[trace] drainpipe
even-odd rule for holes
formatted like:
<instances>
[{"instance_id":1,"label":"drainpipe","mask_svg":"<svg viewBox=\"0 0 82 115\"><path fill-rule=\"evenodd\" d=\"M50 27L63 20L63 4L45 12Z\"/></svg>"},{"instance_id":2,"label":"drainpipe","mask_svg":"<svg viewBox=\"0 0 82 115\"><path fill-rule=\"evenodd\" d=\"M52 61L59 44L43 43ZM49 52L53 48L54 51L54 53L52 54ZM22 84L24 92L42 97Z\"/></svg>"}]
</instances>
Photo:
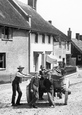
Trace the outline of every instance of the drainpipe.
<instances>
[{"instance_id":1,"label":"drainpipe","mask_svg":"<svg viewBox=\"0 0 82 115\"><path fill-rule=\"evenodd\" d=\"M54 35L53 37L52 43L53 47L52 45L53 49L53 56L54 54ZM51 66L54 67L54 64Z\"/></svg>"},{"instance_id":2,"label":"drainpipe","mask_svg":"<svg viewBox=\"0 0 82 115\"><path fill-rule=\"evenodd\" d=\"M31 40L31 30L29 31L28 42L28 72L30 75L30 49L31 45L30 47L31 42L30 44ZM31 15L29 18L29 24L31 28Z\"/></svg>"},{"instance_id":3,"label":"drainpipe","mask_svg":"<svg viewBox=\"0 0 82 115\"><path fill-rule=\"evenodd\" d=\"M30 75L30 34L31 34L29 30L28 41L28 58L27 56L28 60L28 72Z\"/></svg>"},{"instance_id":4,"label":"drainpipe","mask_svg":"<svg viewBox=\"0 0 82 115\"><path fill-rule=\"evenodd\" d=\"M14 7L25 19L27 22L28 23L29 23L30 28L28 38L28 58L27 56L28 60L28 73L30 73L30 46L31 32L31 15L29 15L17 4L15 0L8 0Z\"/></svg>"}]
</instances>

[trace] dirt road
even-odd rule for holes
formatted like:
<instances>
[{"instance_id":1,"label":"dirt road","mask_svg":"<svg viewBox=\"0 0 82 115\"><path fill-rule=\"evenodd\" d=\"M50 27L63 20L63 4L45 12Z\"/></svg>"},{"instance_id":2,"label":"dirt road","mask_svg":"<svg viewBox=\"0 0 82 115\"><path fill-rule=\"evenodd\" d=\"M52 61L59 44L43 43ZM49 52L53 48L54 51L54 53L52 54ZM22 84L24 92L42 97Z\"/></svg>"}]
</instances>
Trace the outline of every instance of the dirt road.
<instances>
[{"instance_id":1,"label":"dirt road","mask_svg":"<svg viewBox=\"0 0 82 115\"><path fill-rule=\"evenodd\" d=\"M38 107L37 109L32 108L32 109L28 107L26 99L26 86L27 82L23 82L21 85L21 88L23 92L23 97L22 95L21 103L23 103L23 105L16 107L12 107L11 104L11 99L12 93L11 84L8 84L0 85L0 115L82 115L82 75L82 71L79 72L81 73L77 75L77 73L73 74L70 78L70 82L71 84L70 89L72 93L71 94L70 96L69 94L68 104L66 105L64 105L64 96L63 94L63 99L54 98L56 104L55 108L51 108L49 107L47 99L44 100L46 101L40 101L37 103ZM45 99L45 94L44 97Z\"/></svg>"}]
</instances>

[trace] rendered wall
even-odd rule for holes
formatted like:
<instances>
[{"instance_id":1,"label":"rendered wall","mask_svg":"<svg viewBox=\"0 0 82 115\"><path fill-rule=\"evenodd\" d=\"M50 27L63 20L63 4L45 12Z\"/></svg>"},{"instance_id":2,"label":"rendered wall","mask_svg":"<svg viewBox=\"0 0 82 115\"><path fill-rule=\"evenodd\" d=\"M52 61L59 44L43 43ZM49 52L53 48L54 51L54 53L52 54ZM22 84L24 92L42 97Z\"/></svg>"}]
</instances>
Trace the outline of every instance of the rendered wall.
<instances>
[{"instance_id":1,"label":"rendered wall","mask_svg":"<svg viewBox=\"0 0 82 115\"><path fill-rule=\"evenodd\" d=\"M30 59L30 72L35 72L34 58L33 52L37 52L40 53L45 54L45 51L49 51L52 52L53 50L53 39L51 36L51 42L49 45L48 41L48 37L46 34L45 39L45 43L42 43L42 35L38 35L38 43L35 43L35 34L31 34L31 45L30 49L31 47L30 51L31 49L30 56L31 54ZM40 68L40 66L42 62L41 54L39 54L38 61L38 66L37 70L41 69Z\"/></svg>"},{"instance_id":2,"label":"rendered wall","mask_svg":"<svg viewBox=\"0 0 82 115\"><path fill-rule=\"evenodd\" d=\"M59 59L60 56L62 58L60 59L61 61L64 57L66 60L66 54L71 54L71 44L69 44L69 48L68 50L67 45L66 43L66 47L65 49L64 43L63 41L60 49L59 46L59 42L55 42L54 45L54 55Z\"/></svg>"},{"instance_id":3,"label":"rendered wall","mask_svg":"<svg viewBox=\"0 0 82 115\"><path fill-rule=\"evenodd\" d=\"M26 73L28 73L28 32L23 30L17 30L17 29L15 30L14 28L13 32L13 36L12 41L2 41L0 38L0 53L2 52L6 53L6 67L5 69L1 69L0 67L0 79L4 79L4 78L6 74L7 77L5 79L8 79L6 80L10 79L10 76L14 74L15 74L16 70L17 72L17 67L20 65L25 67L23 72Z\"/></svg>"}]
</instances>

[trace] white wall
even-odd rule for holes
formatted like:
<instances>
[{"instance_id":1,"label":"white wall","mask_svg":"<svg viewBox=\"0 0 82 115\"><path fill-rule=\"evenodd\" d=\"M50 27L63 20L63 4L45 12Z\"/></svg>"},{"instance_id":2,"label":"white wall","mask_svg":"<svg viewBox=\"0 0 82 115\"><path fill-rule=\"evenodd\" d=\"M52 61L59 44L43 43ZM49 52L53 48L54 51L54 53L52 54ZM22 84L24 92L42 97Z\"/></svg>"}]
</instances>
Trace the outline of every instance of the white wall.
<instances>
[{"instance_id":1,"label":"white wall","mask_svg":"<svg viewBox=\"0 0 82 115\"><path fill-rule=\"evenodd\" d=\"M48 41L48 37L49 36L45 35L45 43L42 43L42 35L38 35L38 43L35 43L35 34L31 34L31 48L30 46L31 50L30 54L31 52L30 61L30 71L33 72L35 71L35 68L33 56L33 52L39 52L40 54L40 52L45 54L45 51L51 51L52 53L53 49L53 39L51 36L51 42L49 45ZM40 65L42 60L41 59L41 55L39 55L39 59L38 62L39 60L38 65L39 65ZM39 68L38 69L39 71ZM38 67L39 67L39 66L38 66Z\"/></svg>"},{"instance_id":2,"label":"white wall","mask_svg":"<svg viewBox=\"0 0 82 115\"><path fill-rule=\"evenodd\" d=\"M71 44L69 44L69 50L67 49L67 45L66 43L66 47L65 49L64 43L63 41L60 49L59 46L59 42L55 42L54 45L54 54L59 60L59 56L61 56L61 59L65 58L66 60L66 54L71 54Z\"/></svg>"},{"instance_id":3,"label":"white wall","mask_svg":"<svg viewBox=\"0 0 82 115\"><path fill-rule=\"evenodd\" d=\"M13 74L17 71L17 67L20 65L25 67L23 72L26 73L28 73L28 33L27 31L19 30L15 30L14 28L13 32L13 36L12 41L2 41L0 38L0 53L2 52L6 53L6 69L2 70L1 68L0 71L0 75L9 75Z\"/></svg>"},{"instance_id":4,"label":"white wall","mask_svg":"<svg viewBox=\"0 0 82 115\"><path fill-rule=\"evenodd\" d=\"M35 43L34 39L35 41L35 35L33 33L31 36L31 51L43 51L41 52L48 51L52 51L52 39L51 38L51 43L49 45L48 42L48 38L49 37L45 36L45 43L42 43L42 35L38 35L38 43Z\"/></svg>"}]
</instances>

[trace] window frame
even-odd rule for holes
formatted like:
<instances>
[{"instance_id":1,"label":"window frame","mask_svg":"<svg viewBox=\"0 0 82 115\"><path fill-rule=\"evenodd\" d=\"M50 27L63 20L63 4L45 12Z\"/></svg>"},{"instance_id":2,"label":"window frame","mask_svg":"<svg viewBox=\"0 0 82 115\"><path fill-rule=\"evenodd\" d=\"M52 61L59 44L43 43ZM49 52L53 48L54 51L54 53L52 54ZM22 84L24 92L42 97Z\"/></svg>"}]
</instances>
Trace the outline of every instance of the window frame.
<instances>
[{"instance_id":1,"label":"window frame","mask_svg":"<svg viewBox=\"0 0 82 115\"><path fill-rule=\"evenodd\" d=\"M48 44L52 43L51 42L51 37L52 36L48 35Z\"/></svg>"},{"instance_id":2,"label":"window frame","mask_svg":"<svg viewBox=\"0 0 82 115\"><path fill-rule=\"evenodd\" d=\"M81 61L81 55L78 55L78 61Z\"/></svg>"},{"instance_id":3,"label":"window frame","mask_svg":"<svg viewBox=\"0 0 82 115\"><path fill-rule=\"evenodd\" d=\"M13 37L13 29L9 27L1 27L2 34L1 32L2 36L1 37L3 41L10 41L14 39L12 39Z\"/></svg>"},{"instance_id":4,"label":"window frame","mask_svg":"<svg viewBox=\"0 0 82 115\"><path fill-rule=\"evenodd\" d=\"M43 33L42 38L42 43L45 43L45 35Z\"/></svg>"},{"instance_id":5,"label":"window frame","mask_svg":"<svg viewBox=\"0 0 82 115\"><path fill-rule=\"evenodd\" d=\"M2 63L2 67L0 67L0 69L6 69L6 53L3 52L2 53L0 52L0 64ZM1 65L0 65L1 66Z\"/></svg>"},{"instance_id":6,"label":"window frame","mask_svg":"<svg viewBox=\"0 0 82 115\"><path fill-rule=\"evenodd\" d=\"M66 42L64 42L64 47L66 50Z\"/></svg>"},{"instance_id":7,"label":"window frame","mask_svg":"<svg viewBox=\"0 0 82 115\"><path fill-rule=\"evenodd\" d=\"M59 43L59 48L62 48L62 44L60 40Z\"/></svg>"},{"instance_id":8,"label":"window frame","mask_svg":"<svg viewBox=\"0 0 82 115\"><path fill-rule=\"evenodd\" d=\"M56 37L53 37L53 41L55 42L59 42L58 41Z\"/></svg>"},{"instance_id":9,"label":"window frame","mask_svg":"<svg viewBox=\"0 0 82 115\"><path fill-rule=\"evenodd\" d=\"M69 52L69 40L67 43L67 49Z\"/></svg>"},{"instance_id":10,"label":"window frame","mask_svg":"<svg viewBox=\"0 0 82 115\"><path fill-rule=\"evenodd\" d=\"M35 37L35 43L38 43L38 34L36 32Z\"/></svg>"}]
</instances>

